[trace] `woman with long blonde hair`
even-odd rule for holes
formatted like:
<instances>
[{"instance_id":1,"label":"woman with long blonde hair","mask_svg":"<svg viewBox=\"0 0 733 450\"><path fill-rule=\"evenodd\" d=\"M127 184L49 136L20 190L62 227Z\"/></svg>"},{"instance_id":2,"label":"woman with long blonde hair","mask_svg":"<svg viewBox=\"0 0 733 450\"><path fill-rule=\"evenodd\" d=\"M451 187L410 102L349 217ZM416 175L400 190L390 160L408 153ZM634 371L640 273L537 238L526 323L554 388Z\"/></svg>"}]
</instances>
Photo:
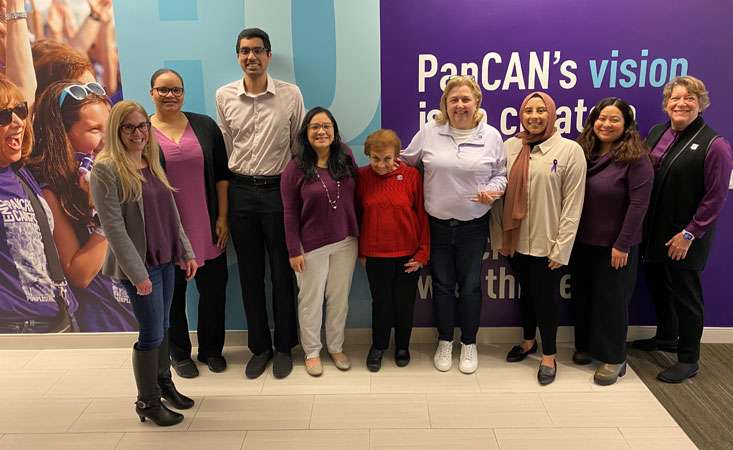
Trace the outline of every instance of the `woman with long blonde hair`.
<instances>
[{"instance_id":1,"label":"woman with long blonde hair","mask_svg":"<svg viewBox=\"0 0 733 450\"><path fill-rule=\"evenodd\" d=\"M144 107L135 102L123 101L116 104L111 111L103 150L99 153L92 171L91 190L101 223L110 247L102 273L121 280L131 299L135 315L139 325L139 338L133 349L133 368L138 390L136 412L142 421L149 418L158 425L167 426L180 423L184 417L161 404L161 397L170 405L178 409L191 408L195 402L177 391L171 379L167 332L174 284L174 264L178 264L185 270L188 280L195 275L197 267L194 254L182 226L172 195L172 188L166 177L160 157L160 152Z\"/></svg>"}]
</instances>

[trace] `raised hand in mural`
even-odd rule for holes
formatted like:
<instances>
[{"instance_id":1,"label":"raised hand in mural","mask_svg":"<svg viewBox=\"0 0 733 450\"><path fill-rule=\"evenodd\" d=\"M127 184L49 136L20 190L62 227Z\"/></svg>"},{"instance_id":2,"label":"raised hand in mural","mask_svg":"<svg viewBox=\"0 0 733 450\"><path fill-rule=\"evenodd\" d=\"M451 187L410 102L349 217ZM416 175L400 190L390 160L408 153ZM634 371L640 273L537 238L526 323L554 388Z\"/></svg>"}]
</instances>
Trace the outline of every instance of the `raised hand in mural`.
<instances>
[{"instance_id":1,"label":"raised hand in mural","mask_svg":"<svg viewBox=\"0 0 733 450\"><path fill-rule=\"evenodd\" d=\"M112 20L112 0L87 0L89 5L90 11L90 16L97 17L101 22L106 23Z\"/></svg>"}]
</instances>

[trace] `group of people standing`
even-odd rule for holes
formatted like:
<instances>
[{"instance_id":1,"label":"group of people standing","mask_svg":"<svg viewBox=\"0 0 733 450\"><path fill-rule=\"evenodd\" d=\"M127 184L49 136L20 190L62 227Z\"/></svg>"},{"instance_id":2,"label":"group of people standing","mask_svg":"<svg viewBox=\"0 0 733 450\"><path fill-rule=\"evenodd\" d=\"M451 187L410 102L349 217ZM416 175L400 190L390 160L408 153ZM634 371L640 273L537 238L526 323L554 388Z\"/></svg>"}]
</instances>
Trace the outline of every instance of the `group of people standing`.
<instances>
[{"instance_id":1,"label":"group of people standing","mask_svg":"<svg viewBox=\"0 0 733 450\"><path fill-rule=\"evenodd\" d=\"M530 92L519 107L522 131L505 142L481 113L482 92L472 76L456 76L447 80L436 119L419 131L405 149L396 133L383 128L369 135L363 147L370 165L359 168L330 110L317 106L306 113L299 88L267 74L273 51L267 33L250 27L238 34L235 49L244 76L216 90L217 122L207 116L183 111L184 79L171 68L154 72L149 89L156 111L151 117L136 101L120 101L111 108L100 85L71 80L47 91L35 105L56 112L66 129L46 136L41 126L32 145L31 113L20 90L0 79L0 196L27 200L24 229L4 228L16 234L53 235L60 263L53 263L55 248L42 253L49 268L49 293L38 291L38 298L63 310L62 321L18 322L19 331L57 331L76 322L77 302L66 293L64 275L73 284L97 281L129 301L141 334L133 350L133 369L138 388L137 415L163 426L181 422L183 415L168 408L187 409L195 403L174 387L170 366L182 377L197 377L185 312L187 281L195 279L198 289L198 360L215 373L227 369L223 352L227 270L226 246L230 235L237 257L251 353L244 372L249 379L261 376L271 360L273 377L284 378L293 370L292 349L300 342L305 354L305 371L314 377L323 374L321 330L325 326L326 348L337 369L349 370L351 363L343 348L349 291L356 262L364 263L372 296L372 344L365 363L370 371L379 371L394 327L395 364L407 366L418 274L429 262L432 275L434 318L439 337L433 363L439 371L451 370L455 326L461 328L459 371L472 374L478 367L477 335L482 306L481 264L489 235L492 248L507 256L519 283L523 340L509 351L506 361L517 362L538 351L536 329L540 330L542 353L537 378L543 386L555 381L561 267L570 266L575 314L575 364L601 363L593 376L597 384L610 385L625 374L628 307L634 288L640 256L644 256L659 323L656 337L633 343L644 350L678 350L678 363L658 374L662 381L679 382L696 374L704 308L700 278L712 241L715 221L724 203L733 162L729 143L706 125L700 113L710 104L704 83L691 76L674 78L664 89L663 106L671 121L653 128L645 143L639 135L632 107L620 98L604 98L594 107L577 142L562 137L555 126L556 104L546 92ZM95 139L82 140L73 129L87 108L103 108L105 120L93 127ZM266 265L271 279L274 330L271 334L265 287ZM80 169L87 161L76 152L94 159L90 177ZM57 170L72 187L63 187L49 171ZM64 135L68 142L49 145Z\"/></svg>"}]
</instances>

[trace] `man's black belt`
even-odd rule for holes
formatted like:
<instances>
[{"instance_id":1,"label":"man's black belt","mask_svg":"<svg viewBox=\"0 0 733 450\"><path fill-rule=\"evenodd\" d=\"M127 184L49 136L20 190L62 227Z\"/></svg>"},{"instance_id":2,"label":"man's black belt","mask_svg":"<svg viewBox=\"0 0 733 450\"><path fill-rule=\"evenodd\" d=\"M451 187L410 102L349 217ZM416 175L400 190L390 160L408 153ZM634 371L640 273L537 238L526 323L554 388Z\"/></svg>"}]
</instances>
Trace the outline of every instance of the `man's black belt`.
<instances>
[{"instance_id":1,"label":"man's black belt","mask_svg":"<svg viewBox=\"0 0 733 450\"><path fill-rule=\"evenodd\" d=\"M280 175L268 176L252 175L254 176L246 175L234 174L234 179L238 182L244 184L258 186L264 186L279 185L281 176Z\"/></svg>"}]
</instances>

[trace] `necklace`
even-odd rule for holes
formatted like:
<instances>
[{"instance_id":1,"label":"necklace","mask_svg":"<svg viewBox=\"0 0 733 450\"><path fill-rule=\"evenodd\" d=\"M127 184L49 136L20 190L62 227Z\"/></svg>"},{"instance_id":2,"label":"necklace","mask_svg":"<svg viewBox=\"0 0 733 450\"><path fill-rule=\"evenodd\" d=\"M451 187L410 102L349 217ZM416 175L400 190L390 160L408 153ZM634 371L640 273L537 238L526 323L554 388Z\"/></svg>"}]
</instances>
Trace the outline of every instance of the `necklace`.
<instances>
[{"instance_id":1,"label":"necklace","mask_svg":"<svg viewBox=\"0 0 733 450\"><path fill-rule=\"evenodd\" d=\"M337 203L340 198L340 181L336 180L337 188L336 198L332 200L330 193L325 183L320 176L316 168L316 175L318 179L321 183L324 189L327 196L328 202L332 209L337 210Z\"/></svg>"}]
</instances>

